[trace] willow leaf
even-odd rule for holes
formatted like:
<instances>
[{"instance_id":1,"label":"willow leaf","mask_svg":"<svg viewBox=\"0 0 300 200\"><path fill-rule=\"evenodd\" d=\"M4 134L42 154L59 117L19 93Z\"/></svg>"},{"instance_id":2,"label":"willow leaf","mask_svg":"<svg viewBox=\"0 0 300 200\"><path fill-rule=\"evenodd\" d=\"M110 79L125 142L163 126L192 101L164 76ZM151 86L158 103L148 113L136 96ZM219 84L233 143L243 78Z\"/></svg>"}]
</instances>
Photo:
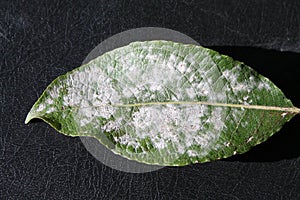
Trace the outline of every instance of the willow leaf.
<instances>
[{"instance_id":1,"label":"willow leaf","mask_svg":"<svg viewBox=\"0 0 300 200\"><path fill-rule=\"evenodd\" d=\"M60 76L51 83L33 106L26 119L26 124L33 118L39 118L48 123L59 132L71 136L89 136L94 137L114 152L130 159L145 163L172 166L179 166L193 163L211 161L247 151L253 146L262 142L279 130L287 121L300 112L269 79L265 78L243 63L236 61L229 57L200 46L181 44L168 41L149 41L145 42L134 42L127 46L113 50L64 75Z\"/></svg>"}]
</instances>

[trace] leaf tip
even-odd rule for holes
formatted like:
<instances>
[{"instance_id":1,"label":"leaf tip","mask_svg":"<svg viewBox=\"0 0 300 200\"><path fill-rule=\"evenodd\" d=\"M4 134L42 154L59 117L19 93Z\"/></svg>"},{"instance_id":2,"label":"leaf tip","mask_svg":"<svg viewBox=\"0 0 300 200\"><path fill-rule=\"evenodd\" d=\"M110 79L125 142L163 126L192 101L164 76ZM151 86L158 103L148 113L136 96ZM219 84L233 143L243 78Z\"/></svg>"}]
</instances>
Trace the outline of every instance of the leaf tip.
<instances>
[{"instance_id":1,"label":"leaf tip","mask_svg":"<svg viewBox=\"0 0 300 200\"><path fill-rule=\"evenodd\" d=\"M25 124L28 124L32 119L36 118L36 113L34 107L34 105L28 113L25 119Z\"/></svg>"},{"instance_id":2,"label":"leaf tip","mask_svg":"<svg viewBox=\"0 0 300 200\"><path fill-rule=\"evenodd\" d=\"M32 112L29 112L26 117L25 122L25 124L27 124L34 118L31 113Z\"/></svg>"}]
</instances>

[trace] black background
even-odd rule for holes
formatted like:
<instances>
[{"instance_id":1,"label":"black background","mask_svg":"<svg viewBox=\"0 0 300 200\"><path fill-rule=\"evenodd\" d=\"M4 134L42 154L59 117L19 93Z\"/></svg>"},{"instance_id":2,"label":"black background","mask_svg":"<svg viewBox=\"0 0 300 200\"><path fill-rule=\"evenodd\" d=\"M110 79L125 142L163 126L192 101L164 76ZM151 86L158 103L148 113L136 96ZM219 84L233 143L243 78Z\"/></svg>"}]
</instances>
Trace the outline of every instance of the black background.
<instances>
[{"instance_id":1,"label":"black background","mask_svg":"<svg viewBox=\"0 0 300 200\"><path fill-rule=\"evenodd\" d=\"M142 174L131 174L117 171L103 165L91 156L84 147L79 138L68 137L58 133L41 121L24 126L24 120L29 109L49 83L58 76L80 65L89 52L103 40L117 33L133 28L152 26L168 28L179 31L193 38L201 44L245 62L270 79L283 90L287 97L293 101L294 105L300 107L299 69L300 57L300 3L296 1L195 1L191 0L181 1L63 1L10 1L1 0L0 7L0 129L0 199L300 199L300 144L300 117L296 117L266 142L254 148L247 153L219 161L182 167L166 167L158 171Z\"/></svg>"}]
</instances>

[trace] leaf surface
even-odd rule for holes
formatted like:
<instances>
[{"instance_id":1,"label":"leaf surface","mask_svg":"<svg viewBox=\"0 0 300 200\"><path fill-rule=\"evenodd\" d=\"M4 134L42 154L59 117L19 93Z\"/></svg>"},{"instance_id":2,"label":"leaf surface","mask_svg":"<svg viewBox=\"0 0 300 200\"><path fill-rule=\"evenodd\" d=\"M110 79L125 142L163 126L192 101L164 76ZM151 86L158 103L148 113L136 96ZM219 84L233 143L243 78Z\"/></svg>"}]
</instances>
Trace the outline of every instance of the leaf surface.
<instances>
[{"instance_id":1,"label":"leaf surface","mask_svg":"<svg viewBox=\"0 0 300 200\"><path fill-rule=\"evenodd\" d=\"M183 44L166 41L148 41L146 42L134 42L127 46L113 50L66 74L58 77L50 84L32 108L26 119L26 124L33 118L39 118L45 121L61 133L71 136L89 136L97 138L100 142L117 154L136 161L152 164L172 166L179 166L193 163L211 161L247 151L253 146L261 143L276 132L299 111L270 80L260 75L248 66L229 57L200 46Z\"/></svg>"}]
</instances>

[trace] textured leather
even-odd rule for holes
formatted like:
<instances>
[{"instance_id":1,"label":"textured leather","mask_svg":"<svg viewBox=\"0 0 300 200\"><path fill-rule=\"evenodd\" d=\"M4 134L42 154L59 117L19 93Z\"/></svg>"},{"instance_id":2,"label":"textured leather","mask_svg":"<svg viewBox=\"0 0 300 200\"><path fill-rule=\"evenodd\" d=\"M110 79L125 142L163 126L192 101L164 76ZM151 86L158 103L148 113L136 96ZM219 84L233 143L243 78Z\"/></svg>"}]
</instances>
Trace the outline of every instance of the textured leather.
<instances>
[{"instance_id":1,"label":"textured leather","mask_svg":"<svg viewBox=\"0 0 300 200\"><path fill-rule=\"evenodd\" d=\"M206 46L252 46L278 50L300 52L300 39L299 34L300 24L299 1L195 1L191 0L179 1L88 1L75 1L71 2L59 1L19 1L1 0L0 6L0 199L300 199L299 188L300 154L299 145L299 117L295 118L269 140L243 155L220 161L183 167L167 167L155 172L140 174L130 174L114 170L105 166L92 157L84 147L79 138L72 138L59 134L47 125L38 120L28 125L24 125L25 116L35 101L50 82L58 76L80 65L88 53L99 43L108 37L125 30L138 27L155 26L173 29L186 34ZM216 49L241 59L275 82L293 102L296 106L300 106L299 88L295 87L299 81L300 68L292 64L292 60L299 63L299 54L268 51L258 49L229 47L216 47ZM260 53L269 57L261 57Z\"/></svg>"}]
</instances>

